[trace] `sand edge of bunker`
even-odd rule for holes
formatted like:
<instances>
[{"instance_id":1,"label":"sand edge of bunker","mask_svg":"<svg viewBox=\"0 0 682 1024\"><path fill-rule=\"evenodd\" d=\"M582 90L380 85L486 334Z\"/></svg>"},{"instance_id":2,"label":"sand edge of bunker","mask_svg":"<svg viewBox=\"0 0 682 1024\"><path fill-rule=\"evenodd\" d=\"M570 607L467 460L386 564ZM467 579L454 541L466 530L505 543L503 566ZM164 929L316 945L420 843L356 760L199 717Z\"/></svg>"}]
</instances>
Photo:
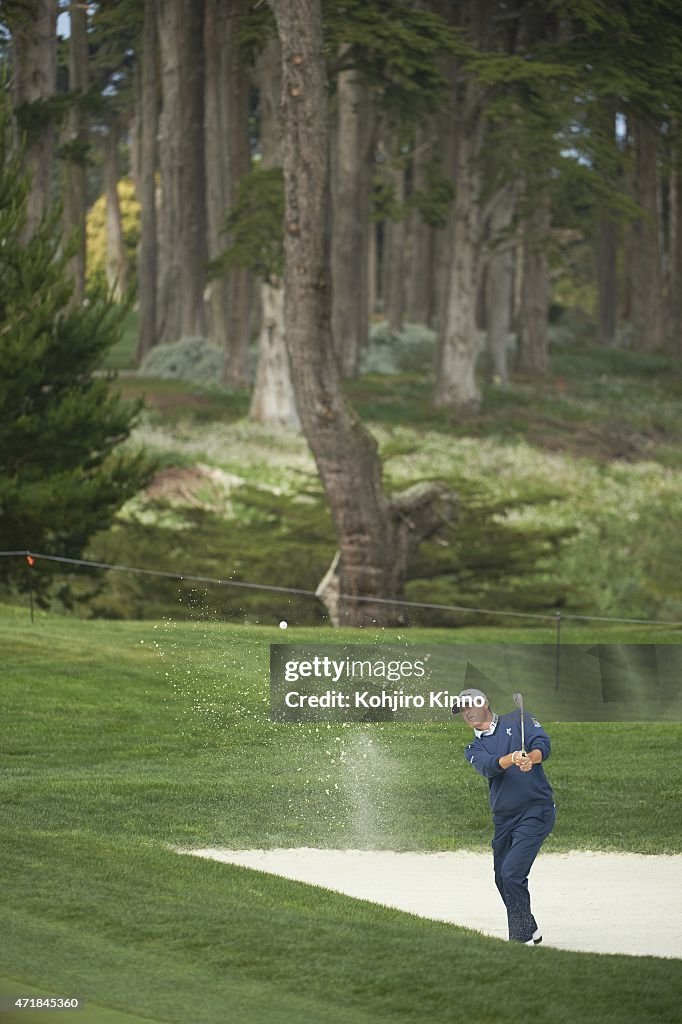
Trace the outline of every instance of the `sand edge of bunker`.
<instances>
[{"instance_id":1,"label":"sand edge of bunker","mask_svg":"<svg viewBox=\"0 0 682 1024\"><path fill-rule=\"evenodd\" d=\"M544 934L543 947L594 953L682 959L682 855L623 853L576 850L540 855L529 878L534 911ZM218 847L195 848L172 846L176 852L264 872L437 921L458 925L506 941L506 923L503 906L494 885L491 854L467 850L428 852L316 848L312 847L234 850Z\"/></svg>"}]
</instances>

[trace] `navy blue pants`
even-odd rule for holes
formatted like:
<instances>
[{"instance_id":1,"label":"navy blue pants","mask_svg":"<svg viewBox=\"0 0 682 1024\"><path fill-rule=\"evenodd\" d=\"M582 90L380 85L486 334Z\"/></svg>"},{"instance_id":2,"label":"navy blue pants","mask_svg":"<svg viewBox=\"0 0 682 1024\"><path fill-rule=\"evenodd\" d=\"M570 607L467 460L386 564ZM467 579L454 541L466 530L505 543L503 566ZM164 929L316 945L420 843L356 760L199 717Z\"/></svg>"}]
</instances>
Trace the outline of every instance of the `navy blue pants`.
<instances>
[{"instance_id":1,"label":"navy blue pants","mask_svg":"<svg viewBox=\"0 0 682 1024\"><path fill-rule=\"evenodd\" d=\"M555 822L555 810L553 804L538 804L527 809L514 816L495 822L495 831L492 843L494 859L495 882L507 909L509 940L527 943L538 926L531 912L528 877L533 863L543 842L552 830Z\"/></svg>"}]
</instances>

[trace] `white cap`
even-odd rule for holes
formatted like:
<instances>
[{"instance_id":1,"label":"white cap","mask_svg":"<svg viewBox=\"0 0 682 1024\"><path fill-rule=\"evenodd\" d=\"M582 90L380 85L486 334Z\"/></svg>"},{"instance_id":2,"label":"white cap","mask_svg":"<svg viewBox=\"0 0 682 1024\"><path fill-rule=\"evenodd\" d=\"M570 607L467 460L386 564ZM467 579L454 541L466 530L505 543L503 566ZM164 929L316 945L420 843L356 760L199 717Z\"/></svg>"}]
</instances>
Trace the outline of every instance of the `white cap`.
<instances>
[{"instance_id":1,"label":"white cap","mask_svg":"<svg viewBox=\"0 0 682 1024\"><path fill-rule=\"evenodd\" d=\"M451 711L455 715L459 714L464 708L475 706L481 706L488 705L488 698L480 689L474 688L468 688L461 691L453 703ZM479 701L475 702L473 698L483 698L483 704ZM471 698L469 701L461 702L463 697Z\"/></svg>"}]
</instances>

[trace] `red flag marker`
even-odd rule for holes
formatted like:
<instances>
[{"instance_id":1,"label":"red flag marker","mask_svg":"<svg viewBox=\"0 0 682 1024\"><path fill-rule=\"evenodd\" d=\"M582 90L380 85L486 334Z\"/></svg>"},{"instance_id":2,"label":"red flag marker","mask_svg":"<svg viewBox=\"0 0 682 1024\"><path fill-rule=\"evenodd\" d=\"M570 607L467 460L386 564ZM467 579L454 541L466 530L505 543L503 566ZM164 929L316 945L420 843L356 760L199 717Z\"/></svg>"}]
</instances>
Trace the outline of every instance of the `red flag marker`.
<instances>
[{"instance_id":1,"label":"red flag marker","mask_svg":"<svg viewBox=\"0 0 682 1024\"><path fill-rule=\"evenodd\" d=\"M26 558L28 565L32 567L34 565L35 561L35 560L31 555L27 555Z\"/></svg>"}]
</instances>

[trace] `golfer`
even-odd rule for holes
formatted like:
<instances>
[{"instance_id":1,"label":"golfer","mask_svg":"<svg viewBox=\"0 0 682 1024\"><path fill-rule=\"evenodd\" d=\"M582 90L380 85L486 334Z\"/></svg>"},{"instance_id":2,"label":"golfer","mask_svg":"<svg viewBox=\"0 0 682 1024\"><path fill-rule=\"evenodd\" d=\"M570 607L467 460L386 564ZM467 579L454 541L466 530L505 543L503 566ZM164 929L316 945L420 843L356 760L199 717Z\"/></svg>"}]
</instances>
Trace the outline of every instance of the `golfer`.
<instances>
[{"instance_id":1,"label":"golfer","mask_svg":"<svg viewBox=\"0 0 682 1024\"><path fill-rule=\"evenodd\" d=\"M553 792L541 765L550 755L550 738L537 721L527 711L524 716L526 755L522 753L521 720L519 711L499 716L491 711L486 695L476 688L464 689L453 703L452 713L458 715L474 730L475 739L466 747L465 757L475 770L489 780L489 795L495 829L492 843L494 862L495 882L506 907L510 940L535 946L542 941L542 935L532 914L528 886L528 875L542 844L552 830L556 819ZM473 705L473 698L479 698L478 706Z\"/></svg>"}]
</instances>

